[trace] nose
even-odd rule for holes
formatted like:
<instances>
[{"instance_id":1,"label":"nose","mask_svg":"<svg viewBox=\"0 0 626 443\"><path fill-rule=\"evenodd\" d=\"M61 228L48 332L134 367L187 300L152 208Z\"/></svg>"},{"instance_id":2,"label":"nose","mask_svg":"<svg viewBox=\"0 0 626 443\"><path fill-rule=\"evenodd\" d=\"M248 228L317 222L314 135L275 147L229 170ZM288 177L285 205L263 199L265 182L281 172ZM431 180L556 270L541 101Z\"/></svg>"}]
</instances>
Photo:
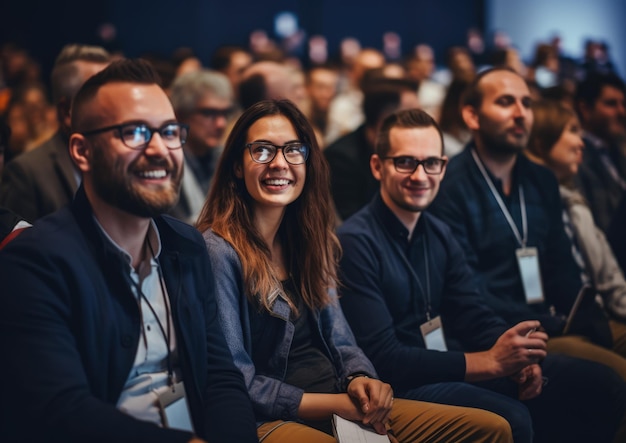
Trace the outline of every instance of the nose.
<instances>
[{"instance_id":1,"label":"nose","mask_svg":"<svg viewBox=\"0 0 626 443\"><path fill-rule=\"evenodd\" d=\"M427 175L423 164L419 164L414 172L410 175L410 179L413 181L423 181L427 179Z\"/></svg>"},{"instance_id":2,"label":"nose","mask_svg":"<svg viewBox=\"0 0 626 443\"><path fill-rule=\"evenodd\" d=\"M288 168L288 164L285 158L283 148L278 148L275 156L269 164L270 168L280 169L284 169Z\"/></svg>"},{"instance_id":3,"label":"nose","mask_svg":"<svg viewBox=\"0 0 626 443\"><path fill-rule=\"evenodd\" d=\"M159 156L164 157L168 155L169 149L165 145L158 131L154 131L144 151L145 155L150 156Z\"/></svg>"}]
</instances>

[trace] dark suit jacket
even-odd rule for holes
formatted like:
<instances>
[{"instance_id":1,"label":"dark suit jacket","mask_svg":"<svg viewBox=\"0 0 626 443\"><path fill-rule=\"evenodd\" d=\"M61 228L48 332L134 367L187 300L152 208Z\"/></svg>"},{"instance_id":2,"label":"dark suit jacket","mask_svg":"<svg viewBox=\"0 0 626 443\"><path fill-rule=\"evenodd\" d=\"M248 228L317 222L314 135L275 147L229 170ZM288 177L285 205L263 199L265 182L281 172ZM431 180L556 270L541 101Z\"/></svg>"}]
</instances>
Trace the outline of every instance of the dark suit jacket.
<instances>
[{"instance_id":1,"label":"dark suit jacket","mask_svg":"<svg viewBox=\"0 0 626 443\"><path fill-rule=\"evenodd\" d=\"M578 185L589 205L597 226L606 233L611 223L612 217L624 194L622 187L612 178L603 163L598 150L590 139L585 138L585 147L583 155L583 162L580 167L577 179ZM616 147L608 149L618 173L626 180L626 159Z\"/></svg>"},{"instance_id":2,"label":"dark suit jacket","mask_svg":"<svg viewBox=\"0 0 626 443\"><path fill-rule=\"evenodd\" d=\"M379 183L372 175L370 167L370 158L373 153L373 148L368 144L365 133L365 125L362 125L353 132L342 137L330 145L324 152L326 158L330 166L332 194L337 212L343 221L370 202L379 189Z\"/></svg>"},{"instance_id":3,"label":"dark suit jacket","mask_svg":"<svg viewBox=\"0 0 626 443\"><path fill-rule=\"evenodd\" d=\"M73 164L69 154L67 142L58 131L52 138L33 150L20 155L8 163L3 172L0 188L0 204L11 210L31 223L48 214L56 211L69 203L76 192L77 186Z\"/></svg>"},{"instance_id":4,"label":"dark suit jacket","mask_svg":"<svg viewBox=\"0 0 626 443\"><path fill-rule=\"evenodd\" d=\"M96 225L91 208L81 187L71 206L41 220L0 251L0 355L6 356L0 366L0 379L5 380L0 405L0 433L3 441L72 442L186 442L192 436L187 432L160 428L153 424L137 420L119 411L116 405L134 362L140 335L140 310L131 289L128 265ZM162 251L159 258L172 310L180 366L195 430L200 437L212 442L257 442L253 411L241 373L234 364L219 324L214 293L214 278L204 242L197 230L170 217L155 218L162 243Z\"/></svg>"}]
</instances>

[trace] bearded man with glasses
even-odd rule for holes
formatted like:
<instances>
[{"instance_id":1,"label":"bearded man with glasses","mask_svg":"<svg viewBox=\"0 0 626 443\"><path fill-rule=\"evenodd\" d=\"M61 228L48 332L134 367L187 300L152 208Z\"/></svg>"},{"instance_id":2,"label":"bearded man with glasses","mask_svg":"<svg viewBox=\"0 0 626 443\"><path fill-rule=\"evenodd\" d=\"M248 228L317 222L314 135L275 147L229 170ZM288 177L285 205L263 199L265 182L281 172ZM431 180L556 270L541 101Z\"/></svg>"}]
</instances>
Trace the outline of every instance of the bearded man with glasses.
<instances>
[{"instance_id":1,"label":"bearded man with glasses","mask_svg":"<svg viewBox=\"0 0 626 443\"><path fill-rule=\"evenodd\" d=\"M0 252L0 353L9 356L0 367L0 377L6 380L0 424L0 434L6 441L69 442L91 441L130 442L257 442L254 417L241 372L235 366L218 323L212 270L202 237L194 228L163 214L176 205L183 171L183 147L189 129L179 122L153 68L143 60L122 60L111 65L87 81L74 99L69 150L73 161L82 174L82 182L72 204L26 230Z\"/></svg>"},{"instance_id":2,"label":"bearded man with glasses","mask_svg":"<svg viewBox=\"0 0 626 443\"><path fill-rule=\"evenodd\" d=\"M535 320L524 321L510 327L483 302L461 248L448 226L427 211L438 193L446 168L442 134L435 121L425 111L414 109L394 113L383 121L370 163L373 176L380 182L380 191L369 204L337 228L343 254L340 263L340 304L359 344L374 365L381 378L387 380L398 394L411 399L487 410L505 418L511 426L515 442L586 441L589 429L602 429L593 438L611 441L624 407L624 390L618 377L602 365L568 357L549 356L546 352L547 335L539 330L540 322ZM580 414L580 419L567 422L567 438L561 439L567 417L565 410ZM591 411L586 404L604 405Z\"/></svg>"}]
</instances>

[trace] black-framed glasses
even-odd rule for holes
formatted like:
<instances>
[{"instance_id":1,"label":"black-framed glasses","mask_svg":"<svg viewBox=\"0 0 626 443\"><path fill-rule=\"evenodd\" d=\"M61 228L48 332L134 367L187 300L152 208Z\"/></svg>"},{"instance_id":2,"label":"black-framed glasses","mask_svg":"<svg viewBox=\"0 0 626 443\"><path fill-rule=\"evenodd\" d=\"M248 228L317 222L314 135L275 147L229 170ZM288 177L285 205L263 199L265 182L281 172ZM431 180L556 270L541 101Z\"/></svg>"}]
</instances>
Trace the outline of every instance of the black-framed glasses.
<instances>
[{"instance_id":1,"label":"black-framed glasses","mask_svg":"<svg viewBox=\"0 0 626 443\"><path fill-rule=\"evenodd\" d=\"M223 109L217 108L206 107L197 108L194 112L206 118L213 120L217 119L218 117L222 117L228 120L232 117L235 111L235 108L231 107Z\"/></svg>"},{"instance_id":2,"label":"black-framed glasses","mask_svg":"<svg viewBox=\"0 0 626 443\"><path fill-rule=\"evenodd\" d=\"M395 157L381 157L382 160L393 160L394 166L397 172L411 174L415 172L419 165L422 165L426 173L432 175L437 175L441 173L447 160L443 158L435 157L429 157L423 160L418 159L410 156L397 156Z\"/></svg>"},{"instance_id":3,"label":"black-framed glasses","mask_svg":"<svg viewBox=\"0 0 626 443\"><path fill-rule=\"evenodd\" d=\"M168 149L173 150L180 149L186 141L189 129L187 125L175 122L165 124L158 128L151 127L142 123L130 123L110 126L83 132L80 134L87 136L99 134L108 131L115 130L125 146L131 149L138 150L144 149L150 142L155 132L159 134L164 144Z\"/></svg>"},{"instance_id":4,"label":"black-framed glasses","mask_svg":"<svg viewBox=\"0 0 626 443\"><path fill-rule=\"evenodd\" d=\"M283 156L287 162L293 165L299 165L305 163L309 154L309 147L299 142L289 143L283 146L278 146L265 142L254 142L246 144L251 156L252 160L258 163L264 164L272 162L276 156L278 150L282 150Z\"/></svg>"}]
</instances>

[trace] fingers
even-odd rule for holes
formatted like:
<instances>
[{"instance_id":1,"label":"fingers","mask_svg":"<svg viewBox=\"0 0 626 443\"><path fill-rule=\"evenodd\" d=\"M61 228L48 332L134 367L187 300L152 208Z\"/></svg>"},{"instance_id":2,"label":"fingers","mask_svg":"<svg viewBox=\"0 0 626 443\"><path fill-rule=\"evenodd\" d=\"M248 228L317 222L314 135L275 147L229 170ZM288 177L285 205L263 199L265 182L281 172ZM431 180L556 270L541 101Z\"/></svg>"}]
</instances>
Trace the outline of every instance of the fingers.
<instances>
[{"instance_id":1,"label":"fingers","mask_svg":"<svg viewBox=\"0 0 626 443\"><path fill-rule=\"evenodd\" d=\"M537 331L541 326L541 322L534 320L530 320L526 321L522 321L514 326L509 330L515 331L515 333L522 336L526 336Z\"/></svg>"},{"instance_id":2,"label":"fingers","mask_svg":"<svg viewBox=\"0 0 626 443\"><path fill-rule=\"evenodd\" d=\"M541 375L541 368L537 365L533 365L524 369L527 375L526 379L523 383L519 385L519 400L528 400L537 397L542 391L544 381Z\"/></svg>"},{"instance_id":3,"label":"fingers","mask_svg":"<svg viewBox=\"0 0 626 443\"><path fill-rule=\"evenodd\" d=\"M374 379L366 379L362 387L365 393L367 400L368 408L363 410L365 414L363 421L364 424L369 424L373 425L377 423L385 424L389 419L389 417L393 403L393 392L390 385Z\"/></svg>"}]
</instances>

